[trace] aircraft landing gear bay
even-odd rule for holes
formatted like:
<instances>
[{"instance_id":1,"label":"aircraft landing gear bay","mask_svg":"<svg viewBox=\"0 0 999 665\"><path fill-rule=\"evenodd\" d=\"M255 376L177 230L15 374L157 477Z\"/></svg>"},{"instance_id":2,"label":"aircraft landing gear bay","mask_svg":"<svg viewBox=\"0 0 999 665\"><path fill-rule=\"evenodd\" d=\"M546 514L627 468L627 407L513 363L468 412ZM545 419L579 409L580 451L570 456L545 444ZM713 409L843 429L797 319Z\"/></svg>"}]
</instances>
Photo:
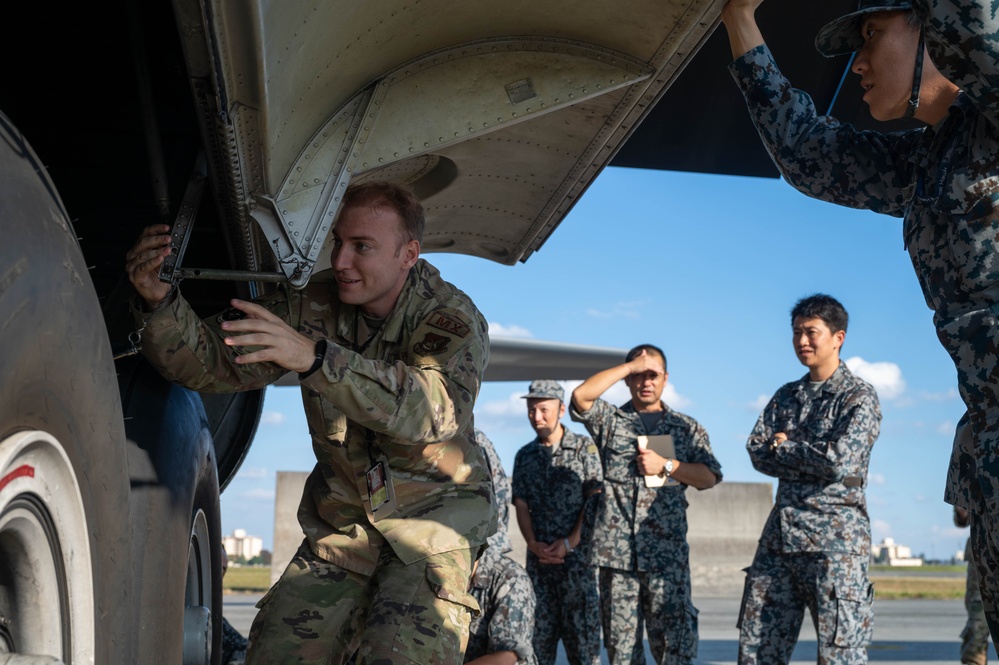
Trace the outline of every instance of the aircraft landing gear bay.
<instances>
[{"instance_id":1,"label":"aircraft landing gear bay","mask_svg":"<svg viewBox=\"0 0 999 665\"><path fill-rule=\"evenodd\" d=\"M102 314L71 224L59 198L41 163L6 117L0 114L0 347L0 659L4 662L44 662L42 655L69 664L135 662L129 648L131 572L129 545L129 490L120 399Z\"/></svg>"}]
</instances>

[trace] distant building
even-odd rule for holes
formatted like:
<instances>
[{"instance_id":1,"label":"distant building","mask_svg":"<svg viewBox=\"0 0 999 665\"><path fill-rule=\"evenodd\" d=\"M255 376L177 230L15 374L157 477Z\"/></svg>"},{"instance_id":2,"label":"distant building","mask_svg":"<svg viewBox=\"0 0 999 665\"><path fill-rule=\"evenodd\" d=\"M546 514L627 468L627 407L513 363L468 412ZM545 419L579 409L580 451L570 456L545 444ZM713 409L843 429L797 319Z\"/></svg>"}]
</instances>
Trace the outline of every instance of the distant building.
<instances>
[{"instance_id":1,"label":"distant building","mask_svg":"<svg viewBox=\"0 0 999 665\"><path fill-rule=\"evenodd\" d=\"M222 543L227 555L231 561L241 558L246 562L260 555L262 548L262 539L255 536L248 536L244 529L235 529L231 536L223 536Z\"/></svg>"},{"instance_id":2,"label":"distant building","mask_svg":"<svg viewBox=\"0 0 999 665\"><path fill-rule=\"evenodd\" d=\"M918 567L924 564L923 559L919 558L914 558L910 547L902 545L896 544L892 537L886 537L880 545L872 545L871 557L874 564L883 565L901 567Z\"/></svg>"}]
</instances>

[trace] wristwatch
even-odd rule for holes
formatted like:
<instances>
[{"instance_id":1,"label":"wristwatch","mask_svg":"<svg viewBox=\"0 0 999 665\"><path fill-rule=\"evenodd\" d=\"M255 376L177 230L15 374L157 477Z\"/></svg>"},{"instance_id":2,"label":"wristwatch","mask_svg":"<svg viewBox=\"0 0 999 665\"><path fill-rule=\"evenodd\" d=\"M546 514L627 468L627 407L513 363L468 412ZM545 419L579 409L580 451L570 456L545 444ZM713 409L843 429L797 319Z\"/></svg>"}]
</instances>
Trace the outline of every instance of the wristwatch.
<instances>
[{"instance_id":1,"label":"wristwatch","mask_svg":"<svg viewBox=\"0 0 999 665\"><path fill-rule=\"evenodd\" d=\"M675 467L674 461L671 459L667 459L662 470L658 475L663 478L669 478Z\"/></svg>"}]
</instances>

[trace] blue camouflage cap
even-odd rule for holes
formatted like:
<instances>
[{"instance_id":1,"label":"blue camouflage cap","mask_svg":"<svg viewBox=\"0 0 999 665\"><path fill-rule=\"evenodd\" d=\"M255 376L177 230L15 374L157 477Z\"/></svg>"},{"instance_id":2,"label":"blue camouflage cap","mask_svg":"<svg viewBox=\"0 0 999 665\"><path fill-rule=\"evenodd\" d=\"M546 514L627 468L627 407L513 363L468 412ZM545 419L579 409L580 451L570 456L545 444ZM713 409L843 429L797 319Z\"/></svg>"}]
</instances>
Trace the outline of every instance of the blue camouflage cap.
<instances>
[{"instance_id":1,"label":"blue camouflage cap","mask_svg":"<svg viewBox=\"0 0 999 665\"><path fill-rule=\"evenodd\" d=\"M523 396L524 399L556 399L564 403L564 390L558 382L553 380L534 380L530 385L528 394Z\"/></svg>"},{"instance_id":2,"label":"blue camouflage cap","mask_svg":"<svg viewBox=\"0 0 999 665\"><path fill-rule=\"evenodd\" d=\"M818 33L815 40L815 46L822 55L829 57L852 53L861 49L864 42L860 31L862 22L865 16L873 13L910 10L912 5L911 0L859 0L856 11L838 18L824 26Z\"/></svg>"}]
</instances>

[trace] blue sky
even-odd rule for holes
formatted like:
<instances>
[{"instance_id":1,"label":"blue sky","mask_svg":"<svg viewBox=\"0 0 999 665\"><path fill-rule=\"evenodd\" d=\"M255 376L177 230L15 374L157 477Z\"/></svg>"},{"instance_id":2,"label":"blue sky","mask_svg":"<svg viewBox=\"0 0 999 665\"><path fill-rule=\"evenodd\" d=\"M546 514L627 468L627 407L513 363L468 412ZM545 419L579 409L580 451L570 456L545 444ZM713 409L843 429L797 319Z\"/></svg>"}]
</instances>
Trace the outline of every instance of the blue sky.
<instances>
[{"instance_id":1,"label":"blue sky","mask_svg":"<svg viewBox=\"0 0 999 665\"><path fill-rule=\"evenodd\" d=\"M850 312L850 326L841 356L878 389L883 411L882 432L872 454L868 500L875 543L888 536L931 558L946 558L963 549L967 531L956 529L942 497L954 426L964 409L956 390L956 373L936 336L902 241L899 220L810 200L778 180L614 168L605 170L543 247L525 263L511 267L469 257L439 254L425 256L450 280L469 294L487 318L494 334L621 348L648 341L665 349L670 379L665 401L699 420L708 432L727 481L764 482L771 480L752 469L744 445L762 407L779 386L804 374L792 351L788 310L799 297L822 291L837 297ZM311 471L314 459L297 388L270 388L257 437L239 473L222 496L223 531L243 527L272 547L275 471ZM476 423L493 441L509 473L517 449L533 438L522 399L527 383L487 383L476 405ZM622 384L611 396L615 402L627 401ZM565 424L579 433L584 429L566 419Z\"/></svg>"}]
</instances>

